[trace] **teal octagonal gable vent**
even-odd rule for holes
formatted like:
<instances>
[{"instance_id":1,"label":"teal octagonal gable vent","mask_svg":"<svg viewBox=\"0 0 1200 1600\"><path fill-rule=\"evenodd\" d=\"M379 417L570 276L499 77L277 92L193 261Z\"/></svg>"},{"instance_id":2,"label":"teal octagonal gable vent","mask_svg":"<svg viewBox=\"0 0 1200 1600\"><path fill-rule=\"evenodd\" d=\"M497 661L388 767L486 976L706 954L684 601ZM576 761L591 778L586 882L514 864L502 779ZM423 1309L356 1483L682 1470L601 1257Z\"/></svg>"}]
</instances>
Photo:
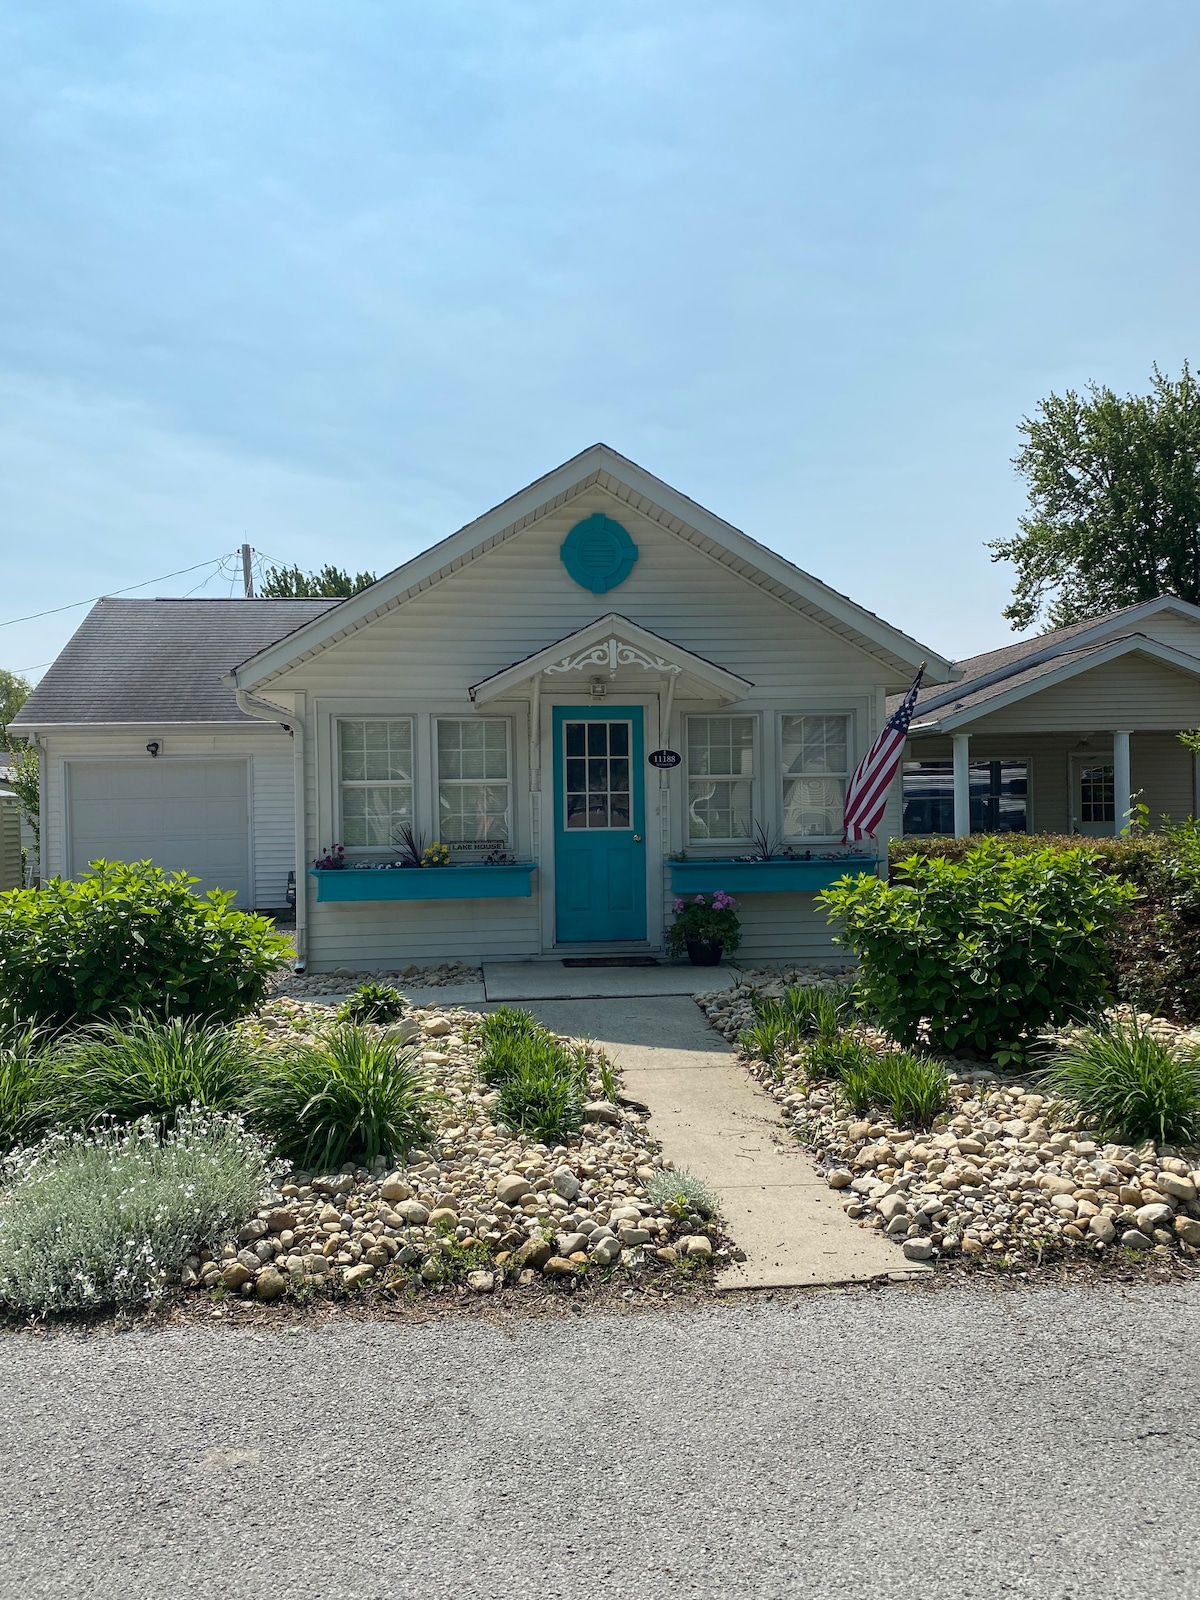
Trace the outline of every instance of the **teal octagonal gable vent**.
<instances>
[{"instance_id":1,"label":"teal octagonal gable vent","mask_svg":"<svg viewBox=\"0 0 1200 1600\"><path fill-rule=\"evenodd\" d=\"M600 594L616 587L627 578L638 558L638 549L623 525L602 514L596 513L582 520L571 529L560 547L560 557L573 580L593 593Z\"/></svg>"}]
</instances>

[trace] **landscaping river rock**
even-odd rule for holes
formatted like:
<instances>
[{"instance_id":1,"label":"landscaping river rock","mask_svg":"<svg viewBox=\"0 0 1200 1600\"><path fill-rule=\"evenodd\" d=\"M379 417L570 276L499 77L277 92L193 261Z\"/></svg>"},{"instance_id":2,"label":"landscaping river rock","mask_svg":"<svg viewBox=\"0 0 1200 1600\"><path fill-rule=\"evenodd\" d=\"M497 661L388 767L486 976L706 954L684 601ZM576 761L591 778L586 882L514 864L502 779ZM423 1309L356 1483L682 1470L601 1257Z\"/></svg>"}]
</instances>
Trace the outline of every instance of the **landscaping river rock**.
<instances>
[{"instance_id":1,"label":"landscaping river rock","mask_svg":"<svg viewBox=\"0 0 1200 1600\"><path fill-rule=\"evenodd\" d=\"M587 1046L591 1097L580 1137L550 1149L493 1120L497 1097L478 1077L471 1034L480 1017L459 1008L410 1009L401 1024L439 1098L428 1148L410 1150L403 1165L320 1173L294 1172L223 1249L204 1250L186 1260L182 1275L184 1288L227 1291L269 1302L291 1292L318 1293L364 1286L435 1287L459 1281L481 1296L510 1281L526 1287L539 1279L569 1280L598 1271L649 1274L719 1263L730 1254L714 1224L673 1206L673 1215L651 1200L647 1186L668 1164L650 1135L643 1111L605 1098L601 1053ZM318 1036L332 1022L326 1006L282 997L268 1003L243 1027L275 1047Z\"/></svg>"},{"instance_id":2,"label":"landscaping river rock","mask_svg":"<svg viewBox=\"0 0 1200 1600\"><path fill-rule=\"evenodd\" d=\"M845 1212L858 1226L880 1230L912 1261L952 1257L1026 1265L1075 1251L1100 1257L1126 1251L1194 1259L1200 1250L1200 1152L1148 1144L1138 1147L1101 1142L1024 1080L956 1061L944 1062L951 1076L951 1105L926 1131L897 1126L885 1116L857 1117L840 1107L834 1084L806 1082L801 1052L769 1065L742 1053L743 1064L780 1102L786 1120L817 1161L831 1189L842 1192ZM754 997L782 993L779 982L766 977L695 998L715 1028L733 1043L754 1022ZM1162 1019L1142 1018L1142 1024L1167 1037L1185 1032Z\"/></svg>"}]
</instances>

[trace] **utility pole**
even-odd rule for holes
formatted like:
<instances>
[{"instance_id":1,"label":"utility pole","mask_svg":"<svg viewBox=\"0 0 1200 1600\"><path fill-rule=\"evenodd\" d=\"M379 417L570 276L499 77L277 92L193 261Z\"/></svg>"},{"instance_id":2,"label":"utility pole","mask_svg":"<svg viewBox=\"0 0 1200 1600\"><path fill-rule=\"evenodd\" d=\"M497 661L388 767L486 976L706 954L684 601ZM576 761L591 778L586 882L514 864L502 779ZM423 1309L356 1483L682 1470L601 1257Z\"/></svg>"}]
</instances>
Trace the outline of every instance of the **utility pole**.
<instances>
[{"instance_id":1,"label":"utility pole","mask_svg":"<svg viewBox=\"0 0 1200 1600\"><path fill-rule=\"evenodd\" d=\"M241 552L244 586L244 598L249 599L254 598L254 588L252 564L252 550L250 545L244 543L241 547Z\"/></svg>"}]
</instances>

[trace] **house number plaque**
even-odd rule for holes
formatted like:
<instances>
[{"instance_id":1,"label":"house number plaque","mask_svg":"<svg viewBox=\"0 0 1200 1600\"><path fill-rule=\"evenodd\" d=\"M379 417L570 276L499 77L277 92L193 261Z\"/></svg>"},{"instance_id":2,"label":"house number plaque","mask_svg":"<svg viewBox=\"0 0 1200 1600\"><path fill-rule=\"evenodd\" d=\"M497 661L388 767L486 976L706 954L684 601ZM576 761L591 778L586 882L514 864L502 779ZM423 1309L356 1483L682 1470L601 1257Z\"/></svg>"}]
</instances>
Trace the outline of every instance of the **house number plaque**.
<instances>
[{"instance_id":1,"label":"house number plaque","mask_svg":"<svg viewBox=\"0 0 1200 1600\"><path fill-rule=\"evenodd\" d=\"M648 762L651 767L665 770L675 768L681 764L682 758L678 752L670 749L660 749L649 753Z\"/></svg>"}]
</instances>

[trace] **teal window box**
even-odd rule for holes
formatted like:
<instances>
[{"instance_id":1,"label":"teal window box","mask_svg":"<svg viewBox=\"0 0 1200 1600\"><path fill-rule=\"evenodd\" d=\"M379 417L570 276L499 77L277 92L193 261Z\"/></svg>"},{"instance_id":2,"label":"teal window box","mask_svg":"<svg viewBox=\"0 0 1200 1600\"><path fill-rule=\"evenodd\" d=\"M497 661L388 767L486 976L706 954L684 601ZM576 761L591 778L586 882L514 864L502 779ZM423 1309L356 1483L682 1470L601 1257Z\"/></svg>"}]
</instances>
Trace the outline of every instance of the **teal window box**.
<instances>
[{"instance_id":1,"label":"teal window box","mask_svg":"<svg viewBox=\"0 0 1200 1600\"><path fill-rule=\"evenodd\" d=\"M814 892L825 889L847 874L875 874L877 862L874 856L844 856L836 859L737 861L729 858L670 862L671 888L676 895L710 893L719 889L731 893Z\"/></svg>"},{"instance_id":2,"label":"teal window box","mask_svg":"<svg viewBox=\"0 0 1200 1600\"><path fill-rule=\"evenodd\" d=\"M410 901L415 900L466 900L492 898L529 897L535 862L491 866L467 864L429 868L308 870L317 883L317 901L324 902Z\"/></svg>"}]
</instances>

